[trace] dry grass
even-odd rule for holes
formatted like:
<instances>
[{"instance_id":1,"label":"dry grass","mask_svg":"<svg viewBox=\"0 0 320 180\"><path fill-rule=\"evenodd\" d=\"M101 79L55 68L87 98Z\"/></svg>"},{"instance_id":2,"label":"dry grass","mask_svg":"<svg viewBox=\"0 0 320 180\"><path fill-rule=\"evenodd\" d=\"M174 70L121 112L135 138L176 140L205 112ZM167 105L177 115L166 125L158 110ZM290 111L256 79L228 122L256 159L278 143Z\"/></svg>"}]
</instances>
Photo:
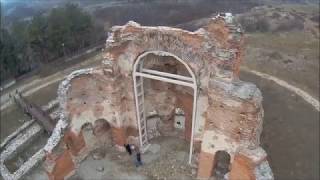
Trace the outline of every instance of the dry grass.
<instances>
[{"instance_id":1,"label":"dry grass","mask_svg":"<svg viewBox=\"0 0 320 180\"><path fill-rule=\"evenodd\" d=\"M309 14L307 15L319 14L319 7L318 5L314 5L306 4L308 5L296 4L288 4L280 6L282 7L289 11L294 11L302 13Z\"/></svg>"},{"instance_id":2,"label":"dry grass","mask_svg":"<svg viewBox=\"0 0 320 180\"><path fill-rule=\"evenodd\" d=\"M313 37L311 33L301 32L271 33L260 33L250 34L247 39L247 44L244 65L250 68L275 76L288 82L293 85L298 87L308 92L314 96L319 98L319 40Z\"/></svg>"},{"instance_id":3,"label":"dry grass","mask_svg":"<svg viewBox=\"0 0 320 180\"><path fill-rule=\"evenodd\" d=\"M316 39L312 34L304 32L299 31L301 32L296 31L296 32L279 33L275 34L271 33L260 33L250 34L247 39L247 44L251 47L272 49L291 55L303 54L306 58L308 60L312 60L319 59L319 39Z\"/></svg>"}]
</instances>

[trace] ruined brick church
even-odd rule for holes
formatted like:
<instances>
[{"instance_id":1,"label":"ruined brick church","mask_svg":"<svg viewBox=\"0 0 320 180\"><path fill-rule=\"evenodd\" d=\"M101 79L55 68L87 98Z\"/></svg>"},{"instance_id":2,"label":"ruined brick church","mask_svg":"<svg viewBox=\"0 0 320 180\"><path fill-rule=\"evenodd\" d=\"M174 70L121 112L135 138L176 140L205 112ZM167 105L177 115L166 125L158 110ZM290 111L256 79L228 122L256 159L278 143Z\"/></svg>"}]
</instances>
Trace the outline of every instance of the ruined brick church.
<instances>
[{"instance_id":1,"label":"ruined brick church","mask_svg":"<svg viewBox=\"0 0 320 180\"><path fill-rule=\"evenodd\" d=\"M184 138L190 147L189 158L189 163L197 166L197 177L205 179L212 177L222 156L227 157L229 169L227 178L233 180L262 179L265 173L271 173L266 157L266 153L260 146L260 135L262 131L263 116L262 97L260 90L252 83L244 82L239 79L239 67L242 61L244 41L241 29L231 20L223 16L218 16L211 19L207 25L193 32L175 28L165 27L152 27L142 26L134 22L128 22L125 26L114 26L106 42L106 46L103 52L104 58L99 65L93 68L78 70L69 75L59 86L58 95L61 111L60 119L45 147L46 155L46 171L51 179L62 179L70 176L81 162L90 152L103 143L107 143L115 147L120 151L124 151L123 144L129 143L139 145L142 152L147 151L152 138L159 136L170 136L176 127L181 129L180 137Z\"/></svg>"}]
</instances>

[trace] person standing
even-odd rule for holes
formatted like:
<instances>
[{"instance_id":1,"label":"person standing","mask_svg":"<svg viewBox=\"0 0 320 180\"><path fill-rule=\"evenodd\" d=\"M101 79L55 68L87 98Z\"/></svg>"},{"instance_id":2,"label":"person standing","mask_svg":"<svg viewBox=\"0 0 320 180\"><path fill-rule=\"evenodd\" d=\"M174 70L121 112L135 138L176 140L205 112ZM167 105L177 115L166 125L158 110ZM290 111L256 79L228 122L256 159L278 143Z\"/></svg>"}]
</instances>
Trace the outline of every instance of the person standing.
<instances>
[{"instance_id":1,"label":"person standing","mask_svg":"<svg viewBox=\"0 0 320 180\"><path fill-rule=\"evenodd\" d=\"M134 151L135 156L134 157L134 163L136 167L142 166L143 162L142 164L141 154L138 146L133 146L132 148Z\"/></svg>"},{"instance_id":2,"label":"person standing","mask_svg":"<svg viewBox=\"0 0 320 180\"><path fill-rule=\"evenodd\" d=\"M141 166L142 166L142 163L143 165L141 158L141 154L139 150L136 154L136 158L137 164L136 162L136 167Z\"/></svg>"},{"instance_id":3,"label":"person standing","mask_svg":"<svg viewBox=\"0 0 320 180\"><path fill-rule=\"evenodd\" d=\"M130 155L132 155L132 151L131 146L130 144L124 144L124 146L126 150L129 154Z\"/></svg>"}]
</instances>

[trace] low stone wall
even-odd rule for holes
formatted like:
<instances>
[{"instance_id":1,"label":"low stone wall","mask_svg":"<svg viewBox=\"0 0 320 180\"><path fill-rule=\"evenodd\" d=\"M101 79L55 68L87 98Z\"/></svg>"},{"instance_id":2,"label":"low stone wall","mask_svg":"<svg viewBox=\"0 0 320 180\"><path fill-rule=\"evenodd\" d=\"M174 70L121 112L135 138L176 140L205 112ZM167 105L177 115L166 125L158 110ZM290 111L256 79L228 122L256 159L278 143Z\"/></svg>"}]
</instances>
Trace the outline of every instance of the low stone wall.
<instances>
[{"instance_id":1,"label":"low stone wall","mask_svg":"<svg viewBox=\"0 0 320 180\"><path fill-rule=\"evenodd\" d=\"M15 180L20 179L34 167L39 163L45 158L46 154L43 148L41 148L24 163L14 172L10 172L6 166L5 161L13 157L19 155L17 154L24 150L24 148L30 144L30 142L35 141L40 136L43 131L42 127L38 124L37 124L35 120L30 120L25 123L19 128L4 140L1 145L0 164L0 168L1 176L6 180ZM43 111L50 111L57 106L57 101L53 100L46 105L42 107ZM51 114L53 117L56 112L54 111Z\"/></svg>"}]
</instances>

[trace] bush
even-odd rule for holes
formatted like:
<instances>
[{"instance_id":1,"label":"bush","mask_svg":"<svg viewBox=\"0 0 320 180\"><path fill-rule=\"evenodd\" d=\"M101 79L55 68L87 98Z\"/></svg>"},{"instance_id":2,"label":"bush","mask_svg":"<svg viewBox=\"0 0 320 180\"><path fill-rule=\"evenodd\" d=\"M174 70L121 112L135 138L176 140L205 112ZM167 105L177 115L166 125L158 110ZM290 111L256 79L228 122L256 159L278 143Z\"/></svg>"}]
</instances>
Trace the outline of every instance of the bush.
<instances>
[{"instance_id":1,"label":"bush","mask_svg":"<svg viewBox=\"0 0 320 180\"><path fill-rule=\"evenodd\" d=\"M310 20L316 23L319 23L320 19L320 16L318 15L314 15L314 16L310 18Z\"/></svg>"},{"instance_id":2,"label":"bush","mask_svg":"<svg viewBox=\"0 0 320 180\"><path fill-rule=\"evenodd\" d=\"M268 20L264 18L256 18L258 19L251 17L248 18L242 17L240 18L239 19L239 23L241 24L245 31L250 32L258 32L256 31L263 32L268 32L270 28L270 26Z\"/></svg>"},{"instance_id":3,"label":"bush","mask_svg":"<svg viewBox=\"0 0 320 180\"><path fill-rule=\"evenodd\" d=\"M274 19L278 19L282 16L277 12L273 12L271 17Z\"/></svg>"},{"instance_id":4,"label":"bush","mask_svg":"<svg viewBox=\"0 0 320 180\"><path fill-rule=\"evenodd\" d=\"M250 18L248 18L240 17L239 19L239 23L242 25L243 29L247 32L254 32L256 31L256 27L254 19Z\"/></svg>"},{"instance_id":5,"label":"bush","mask_svg":"<svg viewBox=\"0 0 320 180\"><path fill-rule=\"evenodd\" d=\"M283 57L279 52L275 51L271 52L270 54L268 54L270 59L277 59L278 60L283 58Z\"/></svg>"},{"instance_id":6,"label":"bush","mask_svg":"<svg viewBox=\"0 0 320 180\"><path fill-rule=\"evenodd\" d=\"M256 31L263 32L268 32L270 28L270 26L268 20L264 18L260 18L262 19L258 19L256 23Z\"/></svg>"},{"instance_id":7,"label":"bush","mask_svg":"<svg viewBox=\"0 0 320 180\"><path fill-rule=\"evenodd\" d=\"M281 22L278 27L277 30L278 31L285 31L300 30L304 29L304 22L300 20L294 19L289 19L291 20L286 20Z\"/></svg>"}]
</instances>

